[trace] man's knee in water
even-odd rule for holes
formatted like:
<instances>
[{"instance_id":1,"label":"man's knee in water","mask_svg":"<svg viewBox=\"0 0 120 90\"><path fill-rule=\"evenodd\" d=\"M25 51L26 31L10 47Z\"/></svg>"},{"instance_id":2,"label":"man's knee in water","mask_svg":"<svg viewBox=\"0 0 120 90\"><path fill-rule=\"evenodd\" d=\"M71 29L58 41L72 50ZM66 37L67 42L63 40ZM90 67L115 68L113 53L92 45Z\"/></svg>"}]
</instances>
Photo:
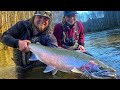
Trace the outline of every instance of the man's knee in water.
<instances>
[{"instance_id":1,"label":"man's knee in water","mask_svg":"<svg viewBox=\"0 0 120 90\"><path fill-rule=\"evenodd\" d=\"M39 61L31 61L30 64L23 66L18 65L16 68L16 71L19 73L24 73L36 67L43 67L47 65Z\"/></svg>"}]
</instances>

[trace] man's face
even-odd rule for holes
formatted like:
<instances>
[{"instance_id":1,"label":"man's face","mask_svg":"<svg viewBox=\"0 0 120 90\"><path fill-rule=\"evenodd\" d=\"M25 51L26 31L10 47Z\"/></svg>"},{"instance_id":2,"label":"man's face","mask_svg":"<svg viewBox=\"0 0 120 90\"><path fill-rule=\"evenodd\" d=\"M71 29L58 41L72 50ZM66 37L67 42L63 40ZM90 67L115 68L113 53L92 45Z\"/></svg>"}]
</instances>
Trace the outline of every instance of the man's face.
<instances>
[{"instance_id":1,"label":"man's face","mask_svg":"<svg viewBox=\"0 0 120 90\"><path fill-rule=\"evenodd\" d=\"M75 14L71 14L73 15L66 16L66 22L70 24L71 25L73 25L75 23L76 19L76 15Z\"/></svg>"},{"instance_id":2,"label":"man's face","mask_svg":"<svg viewBox=\"0 0 120 90\"><path fill-rule=\"evenodd\" d=\"M34 20L34 24L36 28L39 28L37 29L41 31L40 32L44 31L45 29L49 24L49 18L42 16L36 15L38 16L35 16Z\"/></svg>"}]
</instances>

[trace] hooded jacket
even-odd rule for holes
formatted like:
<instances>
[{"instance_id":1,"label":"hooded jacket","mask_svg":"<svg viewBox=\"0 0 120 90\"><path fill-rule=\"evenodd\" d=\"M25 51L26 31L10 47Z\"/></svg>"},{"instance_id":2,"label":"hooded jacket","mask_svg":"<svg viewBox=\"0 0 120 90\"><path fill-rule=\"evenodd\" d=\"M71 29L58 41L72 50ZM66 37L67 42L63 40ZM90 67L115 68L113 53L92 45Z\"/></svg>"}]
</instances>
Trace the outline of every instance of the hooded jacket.
<instances>
[{"instance_id":1,"label":"hooded jacket","mask_svg":"<svg viewBox=\"0 0 120 90\"><path fill-rule=\"evenodd\" d=\"M20 21L18 22L10 28L5 32L3 33L2 38L2 42L9 46L14 48L13 51L14 58L13 60L16 64L17 65L25 69L33 67L33 66L30 65L34 64L28 60L30 58L31 54L31 52L26 52L24 55L20 50L16 49L20 46L18 46L18 41L21 40L29 40L34 43L38 42L42 44L43 45L50 47L56 48L58 46L57 41L55 37L51 32L51 30L52 29L48 28L43 32L39 33L38 34L34 36L33 33L34 28L33 30L32 20L33 18L23 21Z\"/></svg>"},{"instance_id":2,"label":"hooded jacket","mask_svg":"<svg viewBox=\"0 0 120 90\"><path fill-rule=\"evenodd\" d=\"M75 25L72 27L71 28L66 26L67 27L63 27L65 26L61 24L63 23L59 23L55 25L54 30L54 36L56 37L58 44L58 46L65 48L67 48L63 46L64 42L63 41L63 28L65 28L65 33L67 38L70 38L68 39L73 38L74 40L74 42L77 38L76 37L76 33L74 33L75 31ZM84 46L84 28L81 22L76 21L77 26L78 24L78 28L77 32L79 36L78 40L78 44ZM71 45L68 43L69 46L73 46Z\"/></svg>"},{"instance_id":3,"label":"hooded jacket","mask_svg":"<svg viewBox=\"0 0 120 90\"><path fill-rule=\"evenodd\" d=\"M15 25L10 28L5 32L3 33L2 38L2 42L9 46L14 48L18 48L18 40L30 40L31 42L33 35L33 31L32 22L29 18L29 20L21 21L17 22ZM44 30L46 31L38 34L36 35L39 36L40 36L41 40L41 42L39 42L43 45L51 47L57 47L57 41L55 37L50 32L50 28L46 29L48 30Z\"/></svg>"}]
</instances>

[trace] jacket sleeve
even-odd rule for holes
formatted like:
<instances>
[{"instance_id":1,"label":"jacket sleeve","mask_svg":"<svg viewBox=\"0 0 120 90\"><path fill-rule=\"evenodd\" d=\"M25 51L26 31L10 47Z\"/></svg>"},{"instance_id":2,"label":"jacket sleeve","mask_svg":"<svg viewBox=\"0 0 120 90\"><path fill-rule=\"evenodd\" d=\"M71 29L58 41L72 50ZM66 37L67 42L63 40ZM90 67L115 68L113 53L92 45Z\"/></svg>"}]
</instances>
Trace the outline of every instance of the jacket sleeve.
<instances>
[{"instance_id":1,"label":"jacket sleeve","mask_svg":"<svg viewBox=\"0 0 120 90\"><path fill-rule=\"evenodd\" d=\"M80 43L78 44L84 46L84 28L81 22L78 22L78 29L80 30L78 43Z\"/></svg>"},{"instance_id":2,"label":"jacket sleeve","mask_svg":"<svg viewBox=\"0 0 120 90\"><path fill-rule=\"evenodd\" d=\"M6 31L3 33L2 38L2 42L9 46L14 48L18 48L18 41L22 32L21 29L22 31L23 25L23 21L20 21L18 22Z\"/></svg>"},{"instance_id":3,"label":"jacket sleeve","mask_svg":"<svg viewBox=\"0 0 120 90\"><path fill-rule=\"evenodd\" d=\"M62 41L61 43L62 39L62 31L61 24L56 24L54 28L54 32L53 33L57 40L58 46L62 46Z\"/></svg>"}]
</instances>

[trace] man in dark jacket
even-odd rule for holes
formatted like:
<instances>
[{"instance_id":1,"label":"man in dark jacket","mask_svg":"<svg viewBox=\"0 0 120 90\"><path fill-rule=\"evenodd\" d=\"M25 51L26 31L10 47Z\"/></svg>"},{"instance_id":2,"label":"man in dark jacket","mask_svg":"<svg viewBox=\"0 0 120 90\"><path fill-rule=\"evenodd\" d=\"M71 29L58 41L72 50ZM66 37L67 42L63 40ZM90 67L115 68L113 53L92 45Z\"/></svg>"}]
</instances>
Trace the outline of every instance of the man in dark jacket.
<instances>
[{"instance_id":1,"label":"man in dark jacket","mask_svg":"<svg viewBox=\"0 0 120 90\"><path fill-rule=\"evenodd\" d=\"M18 22L10 28L5 32L3 34L2 38L2 42L9 46L13 47L14 49L14 59L13 59L16 64L17 68L16 69L18 73L23 73L32 68L35 67L42 65L45 65L42 62L38 61L29 61L30 55L31 57L31 51L30 53L28 46L27 48L27 44L31 42L34 43L38 42L41 43L41 44L46 46L55 48L58 47L56 38L54 36L51 32L52 31L51 29L51 25L52 13L49 11L36 11L33 17L30 19L24 21L20 21Z\"/></svg>"}]
</instances>

